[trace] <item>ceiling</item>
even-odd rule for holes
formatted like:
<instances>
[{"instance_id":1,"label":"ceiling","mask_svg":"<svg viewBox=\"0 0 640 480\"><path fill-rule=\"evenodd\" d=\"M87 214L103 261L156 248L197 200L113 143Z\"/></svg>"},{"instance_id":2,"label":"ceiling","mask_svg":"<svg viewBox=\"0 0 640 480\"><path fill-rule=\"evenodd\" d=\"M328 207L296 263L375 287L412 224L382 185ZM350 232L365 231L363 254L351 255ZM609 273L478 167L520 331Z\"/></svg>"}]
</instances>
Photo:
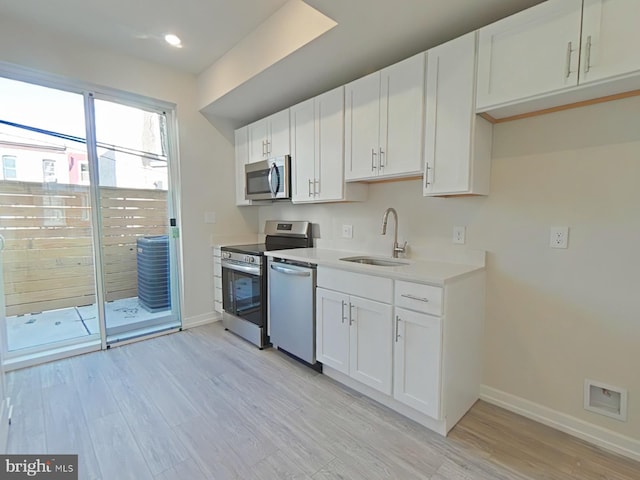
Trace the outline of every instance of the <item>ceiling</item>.
<instances>
[{"instance_id":1,"label":"ceiling","mask_svg":"<svg viewBox=\"0 0 640 480\"><path fill-rule=\"evenodd\" d=\"M307 4L337 22L337 26L254 76L210 104L205 105L202 111L213 124L226 130L231 129L310 97L540 2L542 0L304 0ZM287 0L58 0L0 0L0 15L46 30L62 33L105 49L151 61L194 74L202 73L246 37L285 4ZM161 37L168 32L180 35L184 48L178 49L166 45Z\"/></svg>"}]
</instances>

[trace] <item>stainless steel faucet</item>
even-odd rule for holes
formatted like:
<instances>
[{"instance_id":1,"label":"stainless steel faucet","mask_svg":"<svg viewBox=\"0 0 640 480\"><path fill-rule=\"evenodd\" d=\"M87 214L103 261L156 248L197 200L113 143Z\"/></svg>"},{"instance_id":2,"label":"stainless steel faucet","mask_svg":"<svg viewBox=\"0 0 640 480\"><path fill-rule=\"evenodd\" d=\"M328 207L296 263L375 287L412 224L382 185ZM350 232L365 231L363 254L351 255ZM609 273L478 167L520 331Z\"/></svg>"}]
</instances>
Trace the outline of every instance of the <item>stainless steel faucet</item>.
<instances>
[{"instance_id":1,"label":"stainless steel faucet","mask_svg":"<svg viewBox=\"0 0 640 480\"><path fill-rule=\"evenodd\" d=\"M396 210L393 208L387 208L383 216L382 231L382 235L386 235L387 224L388 220L389 213L393 214L395 220L394 241L392 253L392 258L398 258L398 253L405 253L407 242L404 242L403 246L399 246L397 236L398 238L398 216Z\"/></svg>"}]
</instances>

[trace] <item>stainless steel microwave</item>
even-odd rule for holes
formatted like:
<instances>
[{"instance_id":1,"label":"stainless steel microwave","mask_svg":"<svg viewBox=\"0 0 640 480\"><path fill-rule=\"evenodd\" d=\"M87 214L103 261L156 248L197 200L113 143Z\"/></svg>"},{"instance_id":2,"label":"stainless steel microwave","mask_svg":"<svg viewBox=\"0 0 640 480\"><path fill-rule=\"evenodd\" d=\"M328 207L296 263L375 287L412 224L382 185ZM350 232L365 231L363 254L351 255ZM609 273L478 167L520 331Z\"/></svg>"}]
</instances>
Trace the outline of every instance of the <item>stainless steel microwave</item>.
<instances>
[{"instance_id":1,"label":"stainless steel microwave","mask_svg":"<svg viewBox=\"0 0 640 480\"><path fill-rule=\"evenodd\" d=\"M255 200L264 200L287 199L291 199L291 159L289 155L252 163L245 164L245 195L246 199Z\"/></svg>"}]
</instances>

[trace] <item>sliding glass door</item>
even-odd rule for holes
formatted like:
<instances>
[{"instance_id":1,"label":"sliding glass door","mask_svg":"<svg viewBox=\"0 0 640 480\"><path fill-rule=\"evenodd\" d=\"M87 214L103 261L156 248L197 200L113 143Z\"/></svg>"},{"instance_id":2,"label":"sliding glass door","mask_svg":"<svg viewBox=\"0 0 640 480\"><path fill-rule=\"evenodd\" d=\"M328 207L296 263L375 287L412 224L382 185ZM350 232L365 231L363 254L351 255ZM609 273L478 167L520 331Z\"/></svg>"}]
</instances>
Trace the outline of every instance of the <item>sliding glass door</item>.
<instances>
[{"instance_id":1,"label":"sliding glass door","mask_svg":"<svg viewBox=\"0 0 640 480\"><path fill-rule=\"evenodd\" d=\"M99 348L120 341L180 326L177 256L174 199L171 188L171 157L168 145L172 127L163 108L139 107L129 99L126 105L116 96L102 97L100 93L62 90L0 77L0 156L2 163L0 182L0 232L6 239L4 258L4 284L7 309L5 350L10 358L92 344Z\"/></svg>"},{"instance_id":2,"label":"sliding glass door","mask_svg":"<svg viewBox=\"0 0 640 480\"><path fill-rule=\"evenodd\" d=\"M97 303L92 223L91 183L88 175L75 175L79 164L88 162L85 138L84 98L81 94L0 78L0 155L2 162L2 177L0 181L0 232L6 239L4 258L4 279L6 307L6 349L11 354L25 354L99 338L101 334L97 324L92 324L81 310Z\"/></svg>"},{"instance_id":3,"label":"sliding glass door","mask_svg":"<svg viewBox=\"0 0 640 480\"><path fill-rule=\"evenodd\" d=\"M111 343L148 333L180 326L177 308L176 281L172 277L175 264L175 240L171 234L170 218L174 218L169 189L169 176L167 126L165 114L97 98L94 103L97 166L99 190L100 234L105 300L105 317L107 342Z\"/></svg>"}]
</instances>

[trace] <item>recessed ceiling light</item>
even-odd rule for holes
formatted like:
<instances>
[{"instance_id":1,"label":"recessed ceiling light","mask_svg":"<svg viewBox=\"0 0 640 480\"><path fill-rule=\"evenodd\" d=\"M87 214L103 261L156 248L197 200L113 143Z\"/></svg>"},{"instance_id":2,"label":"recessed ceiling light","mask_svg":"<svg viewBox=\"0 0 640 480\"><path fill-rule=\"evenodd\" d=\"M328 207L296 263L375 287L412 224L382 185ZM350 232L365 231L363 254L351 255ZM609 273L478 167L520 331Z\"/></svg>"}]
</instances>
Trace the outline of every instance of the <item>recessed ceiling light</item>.
<instances>
[{"instance_id":1,"label":"recessed ceiling light","mask_svg":"<svg viewBox=\"0 0 640 480\"><path fill-rule=\"evenodd\" d=\"M165 41L172 46L177 47L175 48L180 48L182 47L181 40L179 37L174 34L166 34L164 37Z\"/></svg>"}]
</instances>

